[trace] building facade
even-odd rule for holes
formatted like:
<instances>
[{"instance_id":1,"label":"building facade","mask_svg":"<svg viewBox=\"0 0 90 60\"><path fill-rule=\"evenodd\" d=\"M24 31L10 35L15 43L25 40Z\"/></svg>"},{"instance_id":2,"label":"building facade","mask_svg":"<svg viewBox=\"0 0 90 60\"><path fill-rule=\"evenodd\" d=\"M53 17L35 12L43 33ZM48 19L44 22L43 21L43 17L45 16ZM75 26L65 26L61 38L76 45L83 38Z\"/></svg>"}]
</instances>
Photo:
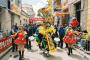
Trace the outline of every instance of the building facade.
<instances>
[{"instance_id":1,"label":"building facade","mask_svg":"<svg viewBox=\"0 0 90 60\"><path fill-rule=\"evenodd\" d=\"M29 24L29 19L35 17L35 13L33 9L32 5L27 4L23 4L22 7L22 12L21 17L22 15L21 20L23 24Z\"/></svg>"},{"instance_id":2,"label":"building facade","mask_svg":"<svg viewBox=\"0 0 90 60\"><path fill-rule=\"evenodd\" d=\"M16 24L17 22L18 24L19 25L20 25L19 21L20 23L20 6L21 2L20 1L22 0L0 0L0 30L3 31L10 31L12 26Z\"/></svg>"},{"instance_id":3,"label":"building facade","mask_svg":"<svg viewBox=\"0 0 90 60\"><path fill-rule=\"evenodd\" d=\"M6 0L0 0L0 30L3 31L9 30L10 32L11 26L11 16L9 11L8 13L8 1Z\"/></svg>"},{"instance_id":4,"label":"building facade","mask_svg":"<svg viewBox=\"0 0 90 60\"><path fill-rule=\"evenodd\" d=\"M54 19L55 21L55 25L60 26L61 25L65 26L63 25L67 24L68 18L69 17L67 4L67 0L54 0L54 5L53 3L54 7L54 15L55 19Z\"/></svg>"},{"instance_id":5,"label":"building facade","mask_svg":"<svg viewBox=\"0 0 90 60\"><path fill-rule=\"evenodd\" d=\"M10 0L10 10L9 10L11 13L11 24L12 22L11 26L15 25L16 23L19 27L20 23L20 19L21 11L21 0Z\"/></svg>"},{"instance_id":6,"label":"building facade","mask_svg":"<svg viewBox=\"0 0 90 60\"><path fill-rule=\"evenodd\" d=\"M28 24L29 16L24 10L21 10L21 14L20 21L21 19L20 24L21 25Z\"/></svg>"},{"instance_id":7,"label":"building facade","mask_svg":"<svg viewBox=\"0 0 90 60\"><path fill-rule=\"evenodd\" d=\"M61 8L63 16L62 17L62 25L67 25L65 24L69 25L69 19L70 15L69 17L69 11L68 0L61 0Z\"/></svg>"},{"instance_id":8,"label":"building facade","mask_svg":"<svg viewBox=\"0 0 90 60\"><path fill-rule=\"evenodd\" d=\"M54 4L53 5L54 5L54 13L57 12L57 14L54 14L55 15L55 24L58 24L57 22L58 22L58 20L61 20L59 22L61 25L69 23L69 22L73 17L76 17L79 23L81 23L79 25L80 26L80 29L82 32L83 30L87 30L90 33L90 0L54 0ZM59 16L59 19L58 19ZM59 8L61 8L59 9ZM60 2L60 3L59 2ZM59 4L58 4L59 3Z\"/></svg>"},{"instance_id":9,"label":"building facade","mask_svg":"<svg viewBox=\"0 0 90 60\"><path fill-rule=\"evenodd\" d=\"M90 0L68 0L68 4L69 8L70 17L76 17L77 19L80 23L81 30L87 30L90 34Z\"/></svg>"}]
</instances>

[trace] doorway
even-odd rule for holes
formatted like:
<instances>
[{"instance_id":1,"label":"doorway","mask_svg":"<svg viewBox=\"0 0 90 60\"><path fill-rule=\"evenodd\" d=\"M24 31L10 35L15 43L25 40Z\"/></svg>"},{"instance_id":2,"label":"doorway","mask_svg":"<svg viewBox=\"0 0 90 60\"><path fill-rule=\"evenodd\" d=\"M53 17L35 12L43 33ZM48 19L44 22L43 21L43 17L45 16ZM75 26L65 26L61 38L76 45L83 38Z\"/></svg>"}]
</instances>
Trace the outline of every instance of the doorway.
<instances>
[{"instance_id":1,"label":"doorway","mask_svg":"<svg viewBox=\"0 0 90 60\"><path fill-rule=\"evenodd\" d=\"M81 1L80 1L76 3L75 6L75 15L78 21L80 23L81 15ZM80 24L79 24L79 25L80 25Z\"/></svg>"},{"instance_id":2,"label":"doorway","mask_svg":"<svg viewBox=\"0 0 90 60\"><path fill-rule=\"evenodd\" d=\"M81 14L81 1L80 1L76 3L75 3L74 7L75 5L75 16L77 19L79 23L78 30L79 32L81 30L80 26Z\"/></svg>"}]
</instances>

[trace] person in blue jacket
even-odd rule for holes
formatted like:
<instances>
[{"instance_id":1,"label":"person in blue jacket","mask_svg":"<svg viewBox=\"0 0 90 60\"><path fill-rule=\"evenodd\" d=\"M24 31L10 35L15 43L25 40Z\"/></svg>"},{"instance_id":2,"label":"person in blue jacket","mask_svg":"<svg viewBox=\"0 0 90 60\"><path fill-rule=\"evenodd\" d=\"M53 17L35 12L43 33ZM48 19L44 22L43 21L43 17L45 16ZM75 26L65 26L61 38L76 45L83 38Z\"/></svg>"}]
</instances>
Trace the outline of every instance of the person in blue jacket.
<instances>
[{"instance_id":1,"label":"person in blue jacket","mask_svg":"<svg viewBox=\"0 0 90 60\"><path fill-rule=\"evenodd\" d=\"M62 26L59 28L59 30L60 42L59 44L62 49L63 47L63 38L65 34L65 31L64 26L60 25Z\"/></svg>"}]
</instances>

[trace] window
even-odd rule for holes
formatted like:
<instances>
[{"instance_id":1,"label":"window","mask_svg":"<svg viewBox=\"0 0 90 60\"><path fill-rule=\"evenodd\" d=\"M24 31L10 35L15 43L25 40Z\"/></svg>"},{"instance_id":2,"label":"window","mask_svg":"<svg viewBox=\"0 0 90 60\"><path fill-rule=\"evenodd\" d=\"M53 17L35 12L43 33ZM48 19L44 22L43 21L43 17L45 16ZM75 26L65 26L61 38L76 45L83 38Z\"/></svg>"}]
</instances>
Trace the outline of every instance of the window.
<instances>
[{"instance_id":1,"label":"window","mask_svg":"<svg viewBox=\"0 0 90 60\"><path fill-rule=\"evenodd\" d=\"M10 0L8 0L8 9L10 9Z\"/></svg>"}]
</instances>

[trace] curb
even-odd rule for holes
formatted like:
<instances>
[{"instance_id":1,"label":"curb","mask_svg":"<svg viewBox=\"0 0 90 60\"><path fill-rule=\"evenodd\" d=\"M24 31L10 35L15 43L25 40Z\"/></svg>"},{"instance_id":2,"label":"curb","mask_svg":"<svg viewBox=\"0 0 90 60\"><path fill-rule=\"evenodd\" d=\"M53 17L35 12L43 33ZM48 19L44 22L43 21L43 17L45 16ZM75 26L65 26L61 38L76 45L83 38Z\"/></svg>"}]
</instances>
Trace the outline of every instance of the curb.
<instances>
[{"instance_id":1,"label":"curb","mask_svg":"<svg viewBox=\"0 0 90 60\"><path fill-rule=\"evenodd\" d=\"M0 59L1 59L11 50L12 46L10 47L2 53L0 55Z\"/></svg>"},{"instance_id":2,"label":"curb","mask_svg":"<svg viewBox=\"0 0 90 60\"><path fill-rule=\"evenodd\" d=\"M76 49L75 47L75 50L85 58L87 58L87 60L90 60L90 55L89 55L83 51L79 50L81 49Z\"/></svg>"}]
</instances>

